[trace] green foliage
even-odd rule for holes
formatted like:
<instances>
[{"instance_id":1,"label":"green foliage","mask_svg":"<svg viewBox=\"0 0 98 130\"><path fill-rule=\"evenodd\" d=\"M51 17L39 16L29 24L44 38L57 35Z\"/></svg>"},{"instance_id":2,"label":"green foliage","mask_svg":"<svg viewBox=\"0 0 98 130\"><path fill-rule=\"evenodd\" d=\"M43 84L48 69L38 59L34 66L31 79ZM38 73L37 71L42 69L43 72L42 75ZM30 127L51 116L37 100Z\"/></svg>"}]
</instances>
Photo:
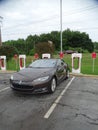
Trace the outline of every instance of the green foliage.
<instances>
[{"instance_id":1,"label":"green foliage","mask_svg":"<svg viewBox=\"0 0 98 130\"><path fill-rule=\"evenodd\" d=\"M33 48L31 51L30 49L29 55L32 56L35 54L35 50Z\"/></svg>"},{"instance_id":2,"label":"green foliage","mask_svg":"<svg viewBox=\"0 0 98 130\"><path fill-rule=\"evenodd\" d=\"M63 31L63 38L65 41L65 46L75 48L80 48L84 50L88 50L89 52L93 52L94 48L93 42L91 40L88 35L89 34L83 33L85 32L81 33L78 31L71 31L70 29L66 29L68 30Z\"/></svg>"},{"instance_id":3,"label":"green foliage","mask_svg":"<svg viewBox=\"0 0 98 130\"><path fill-rule=\"evenodd\" d=\"M8 45L16 47L19 52L19 54L24 54L28 55L31 54L33 48L34 50L35 48L35 46L39 43L41 43L51 41L54 43L55 49L55 50L59 51L61 47L60 42L60 32L58 31L52 31L51 33L45 34L41 34L40 36L36 35L30 35L25 39L27 40L21 39L19 39L15 41L16 40L8 41L3 43L4 45ZM98 44L92 42L92 41L89 37L89 35L84 32L80 33L82 32L76 31L72 31L69 29L62 31L62 41L63 51L68 50L70 47L75 49L79 48L79 52L85 52L86 49L90 53L94 51L94 46L95 47L96 47L95 49L98 50Z\"/></svg>"},{"instance_id":4,"label":"green foliage","mask_svg":"<svg viewBox=\"0 0 98 130\"><path fill-rule=\"evenodd\" d=\"M14 57L15 54L18 54L18 52L16 48L12 46L0 46L0 55L5 55L7 57L7 61L11 59L13 57Z\"/></svg>"},{"instance_id":5,"label":"green foliage","mask_svg":"<svg viewBox=\"0 0 98 130\"><path fill-rule=\"evenodd\" d=\"M76 50L75 51L79 53L83 53L83 49L79 47L74 49Z\"/></svg>"},{"instance_id":6,"label":"green foliage","mask_svg":"<svg viewBox=\"0 0 98 130\"><path fill-rule=\"evenodd\" d=\"M37 44L35 48L35 52L39 54L39 57L41 57L43 53L50 53L52 55L54 51L54 47L53 43L45 42L41 42Z\"/></svg>"},{"instance_id":7,"label":"green foliage","mask_svg":"<svg viewBox=\"0 0 98 130\"><path fill-rule=\"evenodd\" d=\"M31 52L31 50L35 48L36 43L40 42L39 41L39 36L35 35L34 36L30 35L29 35L26 40L26 53L28 56Z\"/></svg>"},{"instance_id":8,"label":"green foliage","mask_svg":"<svg viewBox=\"0 0 98 130\"><path fill-rule=\"evenodd\" d=\"M3 43L3 45L11 46L15 47L18 51L19 54L26 54L26 44L24 39L18 39L17 41L13 40L9 41Z\"/></svg>"},{"instance_id":9,"label":"green foliage","mask_svg":"<svg viewBox=\"0 0 98 130\"><path fill-rule=\"evenodd\" d=\"M98 42L93 42L94 47L94 51L97 52L98 52Z\"/></svg>"},{"instance_id":10,"label":"green foliage","mask_svg":"<svg viewBox=\"0 0 98 130\"><path fill-rule=\"evenodd\" d=\"M55 47L56 50L60 50L60 32L56 31L52 31L50 34L52 38L51 39L52 42L54 43Z\"/></svg>"},{"instance_id":11,"label":"green foliage","mask_svg":"<svg viewBox=\"0 0 98 130\"><path fill-rule=\"evenodd\" d=\"M98 53L98 50L95 49L94 51L97 53Z\"/></svg>"}]
</instances>

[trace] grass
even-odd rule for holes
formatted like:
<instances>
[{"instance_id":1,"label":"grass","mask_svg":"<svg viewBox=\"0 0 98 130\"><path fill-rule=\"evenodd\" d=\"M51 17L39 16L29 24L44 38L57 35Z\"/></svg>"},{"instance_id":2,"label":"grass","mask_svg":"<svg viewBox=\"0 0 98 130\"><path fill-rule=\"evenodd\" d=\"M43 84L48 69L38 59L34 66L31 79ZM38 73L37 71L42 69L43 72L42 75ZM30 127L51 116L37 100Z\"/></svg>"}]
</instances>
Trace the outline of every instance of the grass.
<instances>
[{"instance_id":1,"label":"grass","mask_svg":"<svg viewBox=\"0 0 98 130\"><path fill-rule=\"evenodd\" d=\"M81 73L86 74L98 75L98 58L96 58L94 62L95 62L94 68L94 72L93 69L93 60L90 53L84 53L83 55L82 53L81 68ZM7 64L7 70L19 70L19 60L18 58L17 63L13 57L12 60L10 60ZM65 54L63 59L69 64L70 69L72 69L72 59L70 54ZM26 66L31 63L34 58L33 56L27 56L26 61ZM75 66L76 69L77 67L77 63L78 65L77 58L74 62ZM59 55L55 55L54 58L59 58Z\"/></svg>"},{"instance_id":2,"label":"grass","mask_svg":"<svg viewBox=\"0 0 98 130\"><path fill-rule=\"evenodd\" d=\"M13 57L9 62L8 60L6 67L7 65L7 70L13 70L18 71L19 69L19 59L15 60ZM26 66L28 66L33 60L34 59L33 56L27 56L26 59Z\"/></svg>"},{"instance_id":3,"label":"grass","mask_svg":"<svg viewBox=\"0 0 98 130\"><path fill-rule=\"evenodd\" d=\"M93 58L92 60L91 54L83 54L82 63L82 65L81 69L82 73L87 74L91 74L98 75L98 58L94 59ZM95 62L94 65L94 70L93 72L93 59L94 61Z\"/></svg>"}]
</instances>

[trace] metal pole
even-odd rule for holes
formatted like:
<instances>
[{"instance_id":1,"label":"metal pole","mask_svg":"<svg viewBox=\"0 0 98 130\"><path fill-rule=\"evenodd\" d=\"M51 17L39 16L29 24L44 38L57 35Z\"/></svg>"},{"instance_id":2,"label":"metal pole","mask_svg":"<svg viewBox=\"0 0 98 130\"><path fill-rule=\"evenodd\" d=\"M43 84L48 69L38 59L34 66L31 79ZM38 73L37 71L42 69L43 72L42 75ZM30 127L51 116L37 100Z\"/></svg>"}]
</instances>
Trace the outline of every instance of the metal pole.
<instances>
[{"instance_id":1,"label":"metal pole","mask_svg":"<svg viewBox=\"0 0 98 130\"><path fill-rule=\"evenodd\" d=\"M60 42L61 48L61 54L62 52L62 0L60 0L60 40L61 44Z\"/></svg>"},{"instance_id":2,"label":"metal pole","mask_svg":"<svg viewBox=\"0 0 98 130\"><path fill-rule=\"evenodd\" d=\"M2 46L1 34L1 25L0 28L0 46Z\"/></svg>"},{"instance_id":3,"label":"metal pole","mask_svg":"<svg viewBox=\"0 0 98 130\"><path fill-rule=\"evenodd\" d=\"M93 72L94 72L95 60L95 58L93 58Z\"/></svg>"},{"instance_id":4,"label":"metal pole","mask_svg":"<svg viewBox=\"0 0 98 130\"><path fill-rule=\"evenodd\" d=\"M2 42L1 33L1 24L0 26L0 46L2 46ZM4 18L0 16L0 22L2 25L2 19Z\"/></svg>"}]
</instances>

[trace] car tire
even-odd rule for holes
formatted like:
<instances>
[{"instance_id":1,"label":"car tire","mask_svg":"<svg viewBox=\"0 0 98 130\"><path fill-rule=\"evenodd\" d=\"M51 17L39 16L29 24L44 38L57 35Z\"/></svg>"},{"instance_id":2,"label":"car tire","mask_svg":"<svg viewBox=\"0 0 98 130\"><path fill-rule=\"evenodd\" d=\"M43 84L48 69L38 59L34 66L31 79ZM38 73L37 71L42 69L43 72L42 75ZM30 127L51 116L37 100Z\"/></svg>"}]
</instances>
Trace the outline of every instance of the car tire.
<instances>
[{"instance_id":1,"label":"car tire","mask_svg":"<svg viewBox=\"0 0 98 130\"><path fill-rule=\"evenodd\" d=\"M66 75L66 79L70 78L69 77L69 70L67 70Z\"/></svg>"},{"instance_id":2,"label":"car tire","mask_svg":"<svg viewBox=\"0 0 98 130\"><path fill-rule=\"evenodd\" d=\"M49 87L49 93L54 93L56 89L57 85L55 77L53 77L51 81L51 83Z\"/></svg>"}]
</instances>

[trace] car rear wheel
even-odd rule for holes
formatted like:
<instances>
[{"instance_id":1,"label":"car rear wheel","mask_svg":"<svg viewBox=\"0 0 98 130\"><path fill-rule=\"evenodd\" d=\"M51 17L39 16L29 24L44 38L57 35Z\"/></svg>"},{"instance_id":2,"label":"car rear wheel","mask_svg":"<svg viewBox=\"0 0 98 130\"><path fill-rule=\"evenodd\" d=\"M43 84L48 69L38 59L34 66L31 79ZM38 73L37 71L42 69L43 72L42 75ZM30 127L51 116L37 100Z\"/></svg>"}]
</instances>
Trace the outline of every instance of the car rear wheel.
<instances>
[{"instance_id":1,"label":"car rear wheel","mask_svg":"<svg viewBox=\"0 0 98 130\"><path fill-rule=\"evenodd\" d=\"M67 73L66 78L69 78L69 70L67 70Z\"/></svg>"},{"instance_id":2,"label":"car rear wheel","mask_svg":"<svg viewBox=\"0 0 98 130\"><path fill-rule=\"evenodd\" d=\"M49 87L49 93L54 93L57 85L56 80L54 77L51 81L51 83Z\"/></svg>"}]
</instances>

